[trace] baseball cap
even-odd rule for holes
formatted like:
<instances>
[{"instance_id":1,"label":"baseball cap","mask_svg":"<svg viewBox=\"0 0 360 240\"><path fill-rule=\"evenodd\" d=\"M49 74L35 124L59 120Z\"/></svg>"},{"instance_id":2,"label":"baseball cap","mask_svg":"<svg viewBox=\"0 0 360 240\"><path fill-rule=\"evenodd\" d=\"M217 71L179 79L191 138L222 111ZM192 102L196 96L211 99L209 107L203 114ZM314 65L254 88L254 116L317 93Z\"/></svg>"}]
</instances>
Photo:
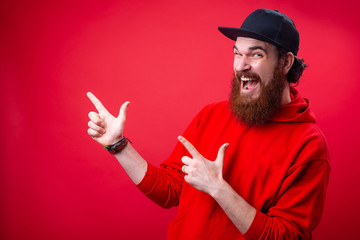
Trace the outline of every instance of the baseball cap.
<instances>
[{"instance_id":1,"label":"baseball cap","mask_svg":"<svg viewBox=\"0 0 360 240\"><path fill-rule=\"evenodd\" d=\"M297 30L293 21L289 17L282 13L277 10L263 9L257 9L248 16L243 23L240 28L224 27L218 27L219 31L227 37L235 41L237 37L246 37L268 42L286 50L287 51L291 52L296 56L299 49L299 34Z\"/></svg>"}]
</instances>

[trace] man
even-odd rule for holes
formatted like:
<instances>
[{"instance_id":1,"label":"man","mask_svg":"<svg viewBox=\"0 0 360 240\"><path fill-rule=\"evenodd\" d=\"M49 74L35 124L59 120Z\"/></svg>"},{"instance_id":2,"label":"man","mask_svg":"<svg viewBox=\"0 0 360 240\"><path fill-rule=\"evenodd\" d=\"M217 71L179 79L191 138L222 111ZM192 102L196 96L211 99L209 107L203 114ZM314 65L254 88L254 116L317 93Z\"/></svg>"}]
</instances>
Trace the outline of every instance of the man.
<instances>
[{"instance_id":1,"label":"man","mask_svg":"<svg viewBox=\"0 0 360 240\"><path fill-rule=\"evenodd\" d=\"M87 94L99 112L90 112L89 135L113 154L133 181L144 194L162 207L179 206L177 217L169 224L168 239L311 239L311 232L319 223L323 208L330 170L328 152L326 142L321 132L315 125L315 119L309 108L308 100L301 97L291 83L297 83L306 65L302 60L296 57L299 47L299 35L292 20L278 11L259 9L249 15L239 29L235 28L219 27L220 31L226 36L236 41L234 47L234 73L233 84L230 100L208 105L195 117L182 136L170 157L157 168L146 162L136 151L123 135L127 107L129 102L124 103L117 118L113 117L95 96L90 93Z\"/></svg>"}]
</instances>

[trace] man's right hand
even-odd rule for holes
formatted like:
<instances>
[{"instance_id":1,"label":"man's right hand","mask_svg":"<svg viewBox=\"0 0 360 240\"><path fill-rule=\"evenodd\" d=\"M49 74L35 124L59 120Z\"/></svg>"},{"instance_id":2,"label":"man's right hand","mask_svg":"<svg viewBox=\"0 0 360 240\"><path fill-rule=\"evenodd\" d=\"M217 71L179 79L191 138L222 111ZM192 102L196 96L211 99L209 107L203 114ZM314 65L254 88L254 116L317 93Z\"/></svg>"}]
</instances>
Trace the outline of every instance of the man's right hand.
<instances>
[{"instance_id":1,"label":"man's right hand","mask_svg":"<svg viewBox=\"0 0 360 240\"><path fill-rule=\"evenodd\" d=\"M131 102L127 101L121 106L120 111L118 117L114 117L114 116L110 114L100 101L100 100L95 97L91 92L88 92L87 95L90 100L94 105L98 112L91 111L88 115L90 119L88 123L89 128L88 133L93 139L103 146L113 144L120 140L123 136L123 134L126 118L127 105Z\"/></svg>"}]
</instances>

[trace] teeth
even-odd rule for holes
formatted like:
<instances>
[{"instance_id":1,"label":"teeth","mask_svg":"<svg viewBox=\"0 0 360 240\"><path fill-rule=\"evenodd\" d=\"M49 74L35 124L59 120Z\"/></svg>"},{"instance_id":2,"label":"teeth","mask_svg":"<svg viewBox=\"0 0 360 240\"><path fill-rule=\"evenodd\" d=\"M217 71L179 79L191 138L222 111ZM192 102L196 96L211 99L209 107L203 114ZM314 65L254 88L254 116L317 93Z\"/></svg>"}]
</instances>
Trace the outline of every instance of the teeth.
<instances>
[{"instance_id":1,"label":"teeth","mask_svg":"<svg viewBox=\"0 0 360 240\"><path fill-rule=\"evenodd\" d=\"M246 90L248 90L248 80L245 80L241 79L243 82L243 88Z\"/></svg>"},{"instance_id":2,"label":"teeth","mask_svg":"<svg viewBox=\"0 0 360 240\"><path fill-rule=\"evenodd\" d=\"M252 79L249 78L241 77L241 80L244 81L250 81Z\"/></svg>"}]
</instances>

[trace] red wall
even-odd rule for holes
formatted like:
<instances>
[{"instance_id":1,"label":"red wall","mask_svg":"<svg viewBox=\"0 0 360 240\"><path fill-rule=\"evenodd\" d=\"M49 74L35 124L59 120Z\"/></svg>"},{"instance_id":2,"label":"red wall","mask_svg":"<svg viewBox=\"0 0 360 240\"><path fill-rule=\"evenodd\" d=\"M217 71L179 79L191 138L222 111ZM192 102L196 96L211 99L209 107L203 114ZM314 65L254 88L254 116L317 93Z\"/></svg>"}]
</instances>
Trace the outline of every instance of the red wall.
<instances>
[{"instance_id":1,"label":"red wall","mask_svg":"<svg viewBox=\"0 0 360 240\"><path fill-rule=\"evenodd\" d=\"M176 138L185 128L191 119L205 104L227 98L232 74L232 41L225 38L217 30L218 25L239 27L249 12L260 7L277 9L293 17L301 35L300 55L309 65L299 86L302 95L311 99L311 106L318 118L318 124L326 136L330 147L332 171L324 215L321 223L314 233L314 239L355 239L360 237L357 227L360 211L357 205L360 194L359 155L356 150L359 146L359 69L359 24L357 6L349 1L288 1L272 0L254 1L246 0L220 1L216 0L182 1L20 1L4 0L0 8L0 63L1 143L0 180L1 202L0 209L0 239L165 239L167 224L174 216L176 209L168 210L161 209L143 196L130 181L116 161L87 135L88 112L94 108L85 95L88 90L94 92L113 113L117 115L121 102L131 100L125 134L148 161L157 165L168 156L176 142Z\"/></svg>"}]
</instances>

